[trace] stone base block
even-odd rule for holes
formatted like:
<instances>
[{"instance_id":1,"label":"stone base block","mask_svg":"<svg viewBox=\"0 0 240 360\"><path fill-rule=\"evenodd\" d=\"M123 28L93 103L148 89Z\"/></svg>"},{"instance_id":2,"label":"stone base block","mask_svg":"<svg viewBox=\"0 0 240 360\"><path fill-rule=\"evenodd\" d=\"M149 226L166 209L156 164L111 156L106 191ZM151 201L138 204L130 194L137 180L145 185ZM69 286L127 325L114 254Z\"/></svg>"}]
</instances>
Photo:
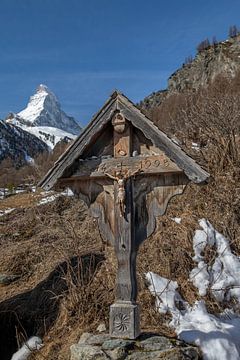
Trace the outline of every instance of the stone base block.
<instances>
[{"instance_id":1,"label":"stone base block","mask_svg":"<svg viewBox=\"0 0 240 360\"><path fill-rule=\"evenodd\" d=\"M109 328L111 337L122 338L133 339L137 338L140 334L140 327L139 304L133 304L130 302L118 302L110 306L110 324Z\"/></svg>"}]
</instances>

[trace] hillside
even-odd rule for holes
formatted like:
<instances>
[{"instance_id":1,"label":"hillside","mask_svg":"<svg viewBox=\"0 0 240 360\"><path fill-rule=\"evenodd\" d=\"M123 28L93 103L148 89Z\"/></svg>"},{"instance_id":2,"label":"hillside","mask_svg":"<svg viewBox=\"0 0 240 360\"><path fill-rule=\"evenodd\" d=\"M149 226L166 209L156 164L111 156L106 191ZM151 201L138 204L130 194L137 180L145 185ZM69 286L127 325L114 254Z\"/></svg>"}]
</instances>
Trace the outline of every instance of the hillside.
<instances>
[{"instance_id":1,"label":"hillside","mask_svg":"<svg viewBox=\"0 0 240 360\"><path fill-rule=\"evenodd\" d=\"M147 110L160 105L165 99L175 93L180 93L188 91L195 91L202 87L204 87L213 82L219 75L223 75L229 78L234 78L240 69L240 34L224 41L210 45L206 48L198 51L194 59L191 59L184 64L181 68L177 70L169 77L167 89L152 93L140 102L140 107Z\"/></svg>"},{"instance_id":2,"label":"hillside","mask_svg":"<svg viewBox=\"0 0 240 360\"><path fill-rule=\"evenodd\" d=\"M8 158L12 160L17 168L28 163L33 163L35 157L41 153L48 150L47 146L42 140L18 127L12 124L9 124L5 122L0 120L0 162L4 159Z\"/></svg>"},{"instance_id":3,"label":"hillside","mask_svg":"<svg viewBox=\"0 0 240 360\"><path fill-rule=\"evenodd\" d=\"M5 352L16 349L16 330L19 339L25 339L33 335L39 335L45 344L40 353L33 358L40 359L44 356L50 360L68 358L70 345L77 341L84 331L95 331L98 325L104 323L108 328L108 309L114 298L116 263L113 249L105 245L98 231L96 221L88 217L85 205L76 198L64 195L58 196L40 191L40 193L20 194L8 198L0 202L2 214L0 225L1 257L0 273L16 276L15 280L0 287L0 303L1 323L0 336ZM200 219L206 219L221 235L228 247L227 257L239 265L240 244L239 149L237 126L239 125L240 104L236 105L240 95L239 78L232 80L221 80L210 87L195 94L188 94L182 103L175 96L168 108L160 107L158 113L159 122L168 112L168 120L174 119L173 124L169 123L172 133L178 134L177 139L188 153L200 163L212 175L208 185L203 187L188 186L183 196L174 198L170 203L167 213L158 219L157 230L140 248L137 266L139 287L139 300L142 310L142 328L146 331L159 333L174 337L179 330L168 325L171 317L169 313L158 313L155 308L155 298L150 293L146 279L146 274L151 272L159 275L165 279L174 280L183 301L178 304L179 316L183 316L186 303L189 309L196 309L196 319L201 319L204 315L204 322L219 332L219 336L229 337L224 329L224 321L217 316L231 306L232 316L235 325L230 324L233 332L238 322L239 301L232 290L237 289L236 277L230 278L230 282L223 281L222 297L218 302L211 289L210 283L204 282L206 291L199 293L199 282L190 281L190 274L203 264L195 257L193 242L196 231L202 231ZM211 275L218 264L224 269L223 276L228 272L227 261L214 245L208 244L202 253L202 260ZM91 269L86 278L84 268ZM231 343L232 350L237 351L235 343ZM176 110L171 104L176 102L178 105ZM195 319L191 326L198 326ZM199 323L198 333L202 329Z\"/></svg>"}]
</instances>

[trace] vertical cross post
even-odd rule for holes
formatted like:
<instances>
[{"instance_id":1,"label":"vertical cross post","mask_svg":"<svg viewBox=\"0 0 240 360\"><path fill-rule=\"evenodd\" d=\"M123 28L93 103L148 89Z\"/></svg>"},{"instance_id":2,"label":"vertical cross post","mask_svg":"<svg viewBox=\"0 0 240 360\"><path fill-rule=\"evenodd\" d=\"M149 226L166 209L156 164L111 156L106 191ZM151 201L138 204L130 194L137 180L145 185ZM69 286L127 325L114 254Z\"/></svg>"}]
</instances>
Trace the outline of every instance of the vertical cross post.
<instances>
[{"instance_id":1,"label":"vertical cross post","mask_svg":"<svg viewBox=\"0 0 240 360\"><path fill-rule=\"evenodd\" d=\"M115 179L114 186L114 201L115 211L114 232L115 242L114 246L118 264L116 284L116 301L110 308L110 335L114 337L127 338L134 339L140 335L139 307L136 303L137 292L136 269L136 250L134 224L133 186L133 181L131 177L126 177L124 181L124 211L123 213L119 203L119 184ZM121 157L130 156L131 148L131 129L126 123L121 114L117 114L113 121L114 131L114 157L121 159Z\"/></svg>"},{"instance_id":2,"label":"vertical cross post","mask_svg":"<svg viewBox=\"0 0 240 360\"><path fill-rule=\"evenodd\" d=\"M118 266L116 284L116 301L110 308L110 335L115 337L135 339L140 333L139 306L136 302L137 292L136 269L136 251L133 222L134 218L132 194L133 187L131 177L126 182L125 189L126 187L126 207L124 216L121 216L118 205L115 208L115 251L117 258ZM115 184L115 200L117 197L117 184Z\"/></svg>"}]
</instances>

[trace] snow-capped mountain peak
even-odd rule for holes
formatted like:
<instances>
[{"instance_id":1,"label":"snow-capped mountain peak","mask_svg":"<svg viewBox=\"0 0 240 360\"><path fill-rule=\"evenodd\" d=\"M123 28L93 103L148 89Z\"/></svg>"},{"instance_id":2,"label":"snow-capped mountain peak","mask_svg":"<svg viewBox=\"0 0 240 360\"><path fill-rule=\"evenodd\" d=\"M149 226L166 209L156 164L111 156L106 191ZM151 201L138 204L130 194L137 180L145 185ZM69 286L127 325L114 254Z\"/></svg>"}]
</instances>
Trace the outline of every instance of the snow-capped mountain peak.
<instances>
[{"instance_id":1,"label":"snow-capped mountain peak","mask_svg":"<svg viewBox=\"0 0 240 360\"><path fill-rule=\"evenodd\" d=\"M30 123L32 123L36 122L41 115L41 113L44 109L44 104L48 96L52 96L46 86L41 84L37 89L36 93L32 96L31 96L28 104L26 108L20 112L18 113L19 117L24 119L25 120ZM52 102L54 106L56 101L57 103L55 95Z\"/></svg>"},{"instance_id":2,"label":"snow-capped mountain peak","mask_svg":"<svg viewBox=\"0 0 240 360\"><path fill-rule=\"evenodd\" d=\"M54 95L55 96L49 89L46 85L42 84L40 84L37 88L37 93L45 92L45 93Z\"/></svg>"},{"instance_id":3,"label":"snow-capped mountain peak","mask_svg":"<svg viewBox=\"0 0 240 360\"><path fill-rule=\"evenodd\" d=\"M37 89L35 94L31 96L26 108L18 113L18 116L23 119L30 124L37 126L46 126L55 127L62 130L66 131L75 135L79 133L81 129L77 122L76 122L74 118L67 115L62 111L61 106L57 98L54 93L50 91L46 85L40 84Z\"/></svg>"},{"instance_id":4,"label":"snow-capped mountain peak","mask_svg":"<svg viewBox=\"0 0 240 360\"><path fill-rule=\"evenodd\" d=\"M19 114L10 113L6 119L6 122L10 123L22 128L38 137L45 142L52 148L56 145L57 142L64 138L72 139L81 132L81 128L75 119L67 115L61 108L61 106L55 94L44 84L40 84L37 88L35 94L31 96L26 108L18 113Z\"/></svg>"}]
</instances>

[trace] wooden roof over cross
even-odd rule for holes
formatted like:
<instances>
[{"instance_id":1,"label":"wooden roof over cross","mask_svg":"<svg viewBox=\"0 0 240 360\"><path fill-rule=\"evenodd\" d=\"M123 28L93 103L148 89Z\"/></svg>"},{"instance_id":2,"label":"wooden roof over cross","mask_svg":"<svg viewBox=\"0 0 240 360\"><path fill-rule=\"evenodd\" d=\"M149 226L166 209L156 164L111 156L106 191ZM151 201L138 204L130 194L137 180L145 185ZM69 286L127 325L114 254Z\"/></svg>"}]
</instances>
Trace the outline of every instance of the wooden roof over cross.
<instances>
[{"instance_id":1,"label":"wooden roof over cross","mask_svg":"<svg viewBox=\"0 0 240 360\"><path fill-rule=\"evenodd\" d=\"M176 144L161 131L126 97L118 92L114 92L98 113L93 118L91 122L60 158L41 181L39 185L48 190L54 187L70 187L89 207L92 215L97 218L100 231L106 242L114 246L118 262L118 268L116 286L116 302L110 307L110 335L117 337L123 337L136 338L140 333L139 320L139 308L137 304L136 257L140 244L154 232L156 223L156 217L164 214L170 199L175 195L182 194L188 182L204 183L210 175L203 169Z\"/></svg>"},{"instance_id":2,"label":"wooden roof over cross","mask_svg":"<svg viewBox=\"0 0 240 360\"><path fill-rule=\"evenodd\" d=\"M74 170L75 163L87 148L93 144L106 127L107 123L111 122L111 120L114 114L119 111L133 126L141 131L147 139L151 141L154 146L160 149L183 171L190 181L197 183L202 183L206 181L209 176L209 174L204 170L174 142L163 132L124 95L117 91L114 91L110 97L84 130L72 144L63 154L40 182L38 185L49 191L57 182L60 178L64 177L65 173L71 174L71 166Z\"/></svg>"}]
</instances>

